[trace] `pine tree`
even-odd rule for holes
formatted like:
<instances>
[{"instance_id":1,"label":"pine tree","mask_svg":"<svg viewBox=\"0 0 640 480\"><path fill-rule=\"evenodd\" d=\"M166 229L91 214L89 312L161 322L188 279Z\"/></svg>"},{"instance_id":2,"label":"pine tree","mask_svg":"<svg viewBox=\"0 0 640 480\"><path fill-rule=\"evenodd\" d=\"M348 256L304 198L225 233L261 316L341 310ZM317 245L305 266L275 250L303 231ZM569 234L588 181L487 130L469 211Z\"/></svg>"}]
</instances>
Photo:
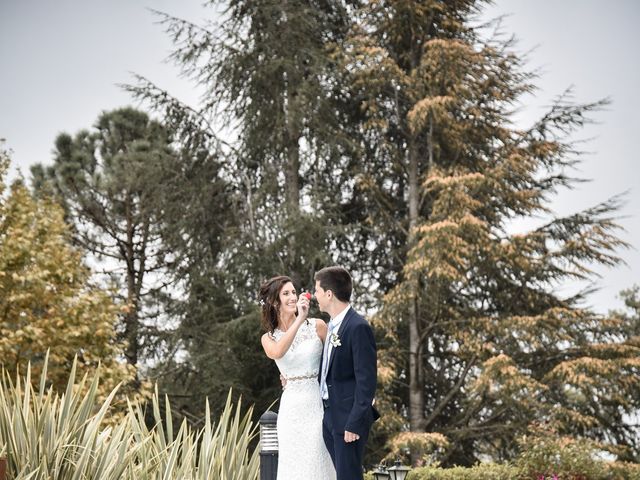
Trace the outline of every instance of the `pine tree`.
<instances>
[{"instance_id":1,"label":"pine tree","mask_svg":"<svg viewBox=\"0 0 640 480\"><path fill-rule=\"evenodd\" d=\"M74 225L74 241L86 251L107 276L107 280L119 286L119 301L123 303L121 336L126 342L125 356L131 365L137 366L146 345L147 354L151 354L155 348L157 337L157 321L164 313L161 300L174 280L169 274L168 266L180 261L163 240L163 203L168 193L165 187L175 175L177 155L170 146L171 139L167 131L160 123L153 121L143 112L128 107L101 114L96 122L94 131L83 130L73 137L65 133L59 135L55 143L54 164L50 166L35 165L32 169L35 190L55 195L62 203L68 218Z\"/></svg>"},{"instance_id":2,"label":"pine tree","mask_svg":"<svg viewBox=\"0 0 640 480\"><path fill-rule=\"evenodd\" d=\"M615 199L563 218L551 217L548 200L559 188L573 184L567 172L580 154L570 137L603 102L575 106L563 95L533 127L521 131L511 124L512 110L523 94L532 91L532 75L524 71L522 59L512 51L512 43L496 37L486 39L471 23L482 2L473 1L377 2L365 5L341 60L351 75L352 96L362 99L362 142L373 155L359 171L360 191L373 224L389 226L387 234L382 229L376 244L390 246L390 287L376 321L387 330L388 348L380 355L384 362L381 378L391 401L408 407L407 425L415 435L404 435L404 443L447 445L442 460L449 464L473 464L483 453L499 459L513 457L516 440L537 420L548 422L560 433L594 438L616 453L638 450L633 436L617 434L612 420L637 408L637 401L604 400L614 397L638 398L637 348L615 335L617 320L597 315L580 305L585 292L565 299L554 290L563 282L592 279L592 264L616 265L615 249L625 244L616 236ZM545 215L549 222L528 232L511 233L510 227L516 219Z\"/></svg>"},{"instance_id":3,"label":"pine tree","mask_svg":"<svg viewBox=\"0 0 640 480\"><path fill-rule=\"evenodd\" d=\"M195 111L181 104L146 79L139 77L139 84L127 88L138 97L146 100L185 130L201 132L216 142L227 158L227 176L237 195L235 206L239 220L238 229L231 238L232 245L229 250L229 270L237 273L236 285L247 284L247 288L237 293L253 296L262 280L276 273L286 273L306 287L310 287L314 270L330 261L326 252L330 230L323 227L335 224L339 209L327 208L340 203L342 172L346 173L342 152L352 148L351 140L341 130L342 89L333 76L333 53L347 31L350 2L281 2L262 0L258 2L209 2L210 6L223 6L220 25L201 26L164 14L160 15L176 46L171 58L205 91L200 109ZM231 140L225 142L219 140L222 135Z\"/></svg>"},{"instance_id":4,"label":"pine tree","mask_svg":"<svg viewBox=\"0 0 640 480\"><path fill-rule=\"evenodd\" d=\"M50 199L34 199L21 180L15 181L7 191L4 180L9 164L8 152L0 151L0 363L9 375L14 376L18 368L24 374L30 361L33 378L39 378L48 351L48 378L54 388L64 391L74 358L78 357L78 370L80 374L93 372L100 366L100 394L105 398L120 381L130 385L135 377L135 369L122 361L123 347L117 342L115 329L119 310L108 294L90 281L90 272L83 262L82 252L73 246L69 227L64 222L62 209Z\"/></svg>"}]
</instances>

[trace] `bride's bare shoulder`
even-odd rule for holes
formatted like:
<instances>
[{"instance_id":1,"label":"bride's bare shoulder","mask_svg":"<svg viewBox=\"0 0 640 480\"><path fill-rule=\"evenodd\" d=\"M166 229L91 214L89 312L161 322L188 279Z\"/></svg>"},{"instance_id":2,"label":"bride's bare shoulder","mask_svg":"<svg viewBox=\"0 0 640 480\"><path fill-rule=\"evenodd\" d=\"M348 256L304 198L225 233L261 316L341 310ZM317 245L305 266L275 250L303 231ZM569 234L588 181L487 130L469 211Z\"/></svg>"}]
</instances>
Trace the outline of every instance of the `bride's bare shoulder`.
<instances>
[{"instance_id":1,"label":"bride's bare shoulder","mask_svg":"<svg viewBox=\"0 0 640 480\"><path fill-rule=\"evenodd\" d=\"M261 341L264 345L265 342L270 342L268 341L274 342L276 341L275 337L272 332L265 332L261 337Z\"/></svg>"},{"instance_id":2,"label":"bride's bare shoulder","mask_svg":"<svg viewBox=\"0 0 640 480\"><path fill-rule=\"evenodd\" d=\"M327 328L327 324L320 318L314 318L309 320L315 322L315 326L316 332L320 338L324 341L324 340L326 336Z\"/></svg>"}]
</instances>

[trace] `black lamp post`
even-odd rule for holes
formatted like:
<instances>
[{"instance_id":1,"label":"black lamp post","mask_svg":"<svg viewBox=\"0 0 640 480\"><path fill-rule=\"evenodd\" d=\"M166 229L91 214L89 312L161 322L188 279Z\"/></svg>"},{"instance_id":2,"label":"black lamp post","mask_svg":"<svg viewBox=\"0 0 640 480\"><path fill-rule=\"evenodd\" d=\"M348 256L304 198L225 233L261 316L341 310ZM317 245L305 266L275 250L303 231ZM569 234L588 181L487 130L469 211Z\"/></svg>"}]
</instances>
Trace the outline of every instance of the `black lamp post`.
<instances>
[{"instance_id":1,"label":"black lamp post","mask_svg":"<svg viewBox=\"0 0 640 480\"><path fill-rule=\"evenodd\" d=\"M266 411L260 418L260 480L275 480L277 472L278 458L277 416L277 414L271 411Z\"/></svg>"},{"instance_id":2,"label":"black lamp post","mask_svg":"<svg viewBox=\"0 0 640 480\"><path fill-rule=\"evenodd\" d=\"M384 463L380 463L380 465L372 472L375 480L390 480L390 475L388 472Z\"/></svg>"},{"instance_id":3,"label":"black lamp post","mask_svg":"<svg viewBox=\"0 0 640 480\"><path fill-rule=\"evenodd\" d=\"M408 474L410 470L410 468L402 465L399 459L394 463L394 466L389 468L388 471L390 476L390 480L404 480Z\"/></svg>"}]
</instances>

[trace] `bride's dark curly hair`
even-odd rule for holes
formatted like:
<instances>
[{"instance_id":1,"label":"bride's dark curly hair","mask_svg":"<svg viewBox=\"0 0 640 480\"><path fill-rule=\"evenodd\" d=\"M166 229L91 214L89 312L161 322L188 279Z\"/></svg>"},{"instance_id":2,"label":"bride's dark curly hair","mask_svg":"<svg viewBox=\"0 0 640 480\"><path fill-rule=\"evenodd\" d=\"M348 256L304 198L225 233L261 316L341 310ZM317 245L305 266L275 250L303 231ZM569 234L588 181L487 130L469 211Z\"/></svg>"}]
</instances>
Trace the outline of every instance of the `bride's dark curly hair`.
<instances>
[{"instance_id":1,"label":"bride's dark curly hair","mask_svg":"<svg viewBox=\"0 0 640 480\"><path fill-rule=\"evenodd\" d=\"M289 282L294 283L289 276L276 276L265 281L261 286L259 292L259 302L261 306L261 324L265 331L273 333L278 324L278 316L280 305L279 294L284 285Z\"/></svg>"}]
</instances>

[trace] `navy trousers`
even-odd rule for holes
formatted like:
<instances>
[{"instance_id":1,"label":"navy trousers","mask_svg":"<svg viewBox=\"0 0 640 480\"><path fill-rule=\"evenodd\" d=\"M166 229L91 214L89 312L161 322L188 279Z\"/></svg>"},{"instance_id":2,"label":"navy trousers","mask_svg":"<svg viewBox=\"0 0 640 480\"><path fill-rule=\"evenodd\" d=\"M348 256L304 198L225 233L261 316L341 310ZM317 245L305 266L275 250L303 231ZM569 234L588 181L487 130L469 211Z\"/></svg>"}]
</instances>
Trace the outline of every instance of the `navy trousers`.
<instances>
[{"instance_id":1,"label":"navy trousers","mask_svg":"<svg viewBox=\"0 0 640 480\"><path fill-rule=\"evenodd\" d=\"M337 473L337 480L363 480L363 455L365 446L368 436L368 430L366 435L362 436L356 441L348 443L344 442L344 432L337 432L332 429L331 408L325 408L323 420L323 436L325 444L331 457Z\"/></svg>"}]
</instances>

